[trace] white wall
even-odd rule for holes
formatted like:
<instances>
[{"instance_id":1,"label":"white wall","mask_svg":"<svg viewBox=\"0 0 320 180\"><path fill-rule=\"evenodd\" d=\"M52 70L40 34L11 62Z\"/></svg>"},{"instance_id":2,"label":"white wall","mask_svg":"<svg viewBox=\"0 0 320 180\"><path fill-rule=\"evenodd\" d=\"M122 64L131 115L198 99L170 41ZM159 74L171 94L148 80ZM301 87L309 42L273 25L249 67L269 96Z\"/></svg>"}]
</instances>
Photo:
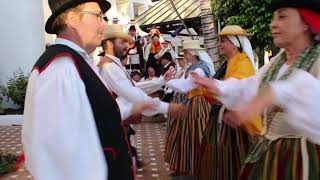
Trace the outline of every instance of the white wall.
<instances>
[{"instance_id":1,"label":"white wall","mask_svg":"<svg viewBox=\"0 0 320 180\"><path fill-rule=\"evenodd\" d=\"M11 77L14 71L15 71L20 67L26 74L30 73L33 66L36 61L45 49L45 43L54 43L55 35L46 34L44 28L46 21L51 14L51 11L48 5L48 0L11 0L2 2L2 9L0 12L0 26L1 30L0 37L0 85L5 85L9 77ZM110 0L112 8L107 14L109 18L116 17L120 17L116 4L116 0ZM128 0L129 4L129 7L125 7L126 21L133 17L133 0ZM8 107L15 107L12 103L4 101L1 106Z\"/></svg>"},{"instance_id":2,"label":"white wall","mask_svg":"<svg viewBox=\"0 0 320 180\"><path fill-rule=\"evenodd\" d=\"M45 27L45 23L50 16L51 15L51 11L49 6L48 4L48 0L42 0L42 4L43 10L42 8L43 18L43 23L42 27L44 28ZM43 32L45 35L45 44L53 44L56 37L56 35L49 34L45 33L45 31L43 28ZM38 1L40 0L35 0Z\"/></svg>"},{"instance_id":3,"label":"white wall","mask_svg":"<svg viewBox=\"0 0 320 180\"><path fill-rule=\"evenodd\" d=\"M43 9L41 0L12 0L8 1L2 1L2 8L0 12L0 24L1 28L0 39L0 84L5 84L9 76L20 67L25 73L29 73L31 71L32 67L45 48L44 21L43 13ZM6 103L5 106L9 106Z\"/></svg>"}]
</instances>

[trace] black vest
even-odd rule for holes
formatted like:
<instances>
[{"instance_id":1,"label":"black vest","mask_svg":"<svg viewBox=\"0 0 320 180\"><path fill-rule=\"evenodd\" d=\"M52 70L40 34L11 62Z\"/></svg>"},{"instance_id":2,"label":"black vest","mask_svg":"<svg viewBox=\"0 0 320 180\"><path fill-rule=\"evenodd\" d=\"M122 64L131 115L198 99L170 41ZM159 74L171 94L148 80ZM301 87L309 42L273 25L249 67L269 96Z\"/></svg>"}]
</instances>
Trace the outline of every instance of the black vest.
<instances>
[{"instance_id":1,"label":"black vest","mask_svg":"<svg viewBox=\"0 0 320 180\"><path fill-rule=\"evenodd\" d=\"M63 56L69 56L72 58L81 78L85 85L87 94L92 108L98 133L100 138L100 140L108 166L108 180L131 180L135 178L131 154L127 137L123 128L119 107L115 100L96 74L87 63L77 52L65 45L53 45L46 50L35 64L34 69L38 69L40 73L53 61L59 56L66 54Z\"/></svg>"}]
</instances>

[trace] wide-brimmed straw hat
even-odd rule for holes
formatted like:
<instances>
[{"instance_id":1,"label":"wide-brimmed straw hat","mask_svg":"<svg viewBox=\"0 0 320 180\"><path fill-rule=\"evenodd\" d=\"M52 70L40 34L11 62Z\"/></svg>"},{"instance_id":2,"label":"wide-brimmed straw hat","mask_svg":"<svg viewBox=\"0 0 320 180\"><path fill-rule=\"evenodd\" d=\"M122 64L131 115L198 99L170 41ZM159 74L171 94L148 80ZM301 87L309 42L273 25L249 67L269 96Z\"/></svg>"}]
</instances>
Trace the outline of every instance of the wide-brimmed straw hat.
<instances>
[{"instance_id":1,"label":"wide-brimmed straw hat","mask_svg":"<svg viewBox=\"0 0 320 180\"><path fill-rule=\"evenodd\" d=\"M202 48L201 45L200 40L186 40L182 42L183 50L188 50L186 49L195 50L205 50L205 48Z\"/></svg>"},{"instance_id":2,"label":"wide-brimmed straw hat","mask_svg":"<svg viewBox=\"0 0 320 180\"><path fill-rule=\"evenodd\" d=\"M245 32L247 31L241 27L237 25L227 25L229 26L225 26L218 35L219 36L235 35L246 36L252 36L253 34Z\"/></svg>"},{"instance_id":3,"label":"wide-brimmed straw hat","mask_svg":"<svg viewBox=\"0 0 320 180\"><path fill-rule=\"evenodd\" d=\"M123 25L117 24L110 24L112 25L107 25L104 30L103 35L103 40L115 38L120 38L125 40L130 43L132 43L132 37L130 36L126 33L124 33L124 29Z\"/></svg>"},{"instance_id":4,"label":"wide-brimmed straw hat","mask_svg":"<svg viewBox=\"0 0 320 180\"><path fill-rule=\"evenodd\" d=\"M110 9L111 5L108 1L104 0L48 0L48 3L50 8L52 12L52 14L48 19L45 26L45 31L50 34L56 34L56 33L53 27L53 24L56 18L61 14L71 8L75 7L80 4L90 2L94 2L98 3L103 14L104 13Z\"/></svg>"}]
</instances>

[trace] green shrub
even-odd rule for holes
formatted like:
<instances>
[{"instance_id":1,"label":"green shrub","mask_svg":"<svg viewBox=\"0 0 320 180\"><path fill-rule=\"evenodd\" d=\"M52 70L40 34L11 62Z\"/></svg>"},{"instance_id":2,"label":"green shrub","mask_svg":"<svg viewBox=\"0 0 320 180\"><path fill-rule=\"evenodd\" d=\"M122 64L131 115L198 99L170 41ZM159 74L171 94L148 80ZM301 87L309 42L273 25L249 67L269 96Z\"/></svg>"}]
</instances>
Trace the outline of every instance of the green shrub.
<instances>
[{"instance_id":1,"label":"green shrub","mask_svg":"<svg viewBox=\"0 0 320 180\"><path fill-rule=\"evenodd\" d=\"M22 70L19 68L18 70L13 73L13 77L9 78L9 79L6 86L7 87L3 86L0 88L1 92L4 97L7 97L7 100L11 99L14 103L22 107L23 108L24 107L25 97L28 80L28 76L25 76Z\"/></svg>"},{"instance_id":2,"label":"green shrub","mask_svg":"<svg viewBox=\"0 0 320 180\"><path fill-rule=\"evenodd\" d=\"M13 167L12 166L15 162L17 160L17 156L9 153L5 153L1 151L0 152L0 176L4 175L5 174L13 171Z\"/></svg>"}]
</instances>

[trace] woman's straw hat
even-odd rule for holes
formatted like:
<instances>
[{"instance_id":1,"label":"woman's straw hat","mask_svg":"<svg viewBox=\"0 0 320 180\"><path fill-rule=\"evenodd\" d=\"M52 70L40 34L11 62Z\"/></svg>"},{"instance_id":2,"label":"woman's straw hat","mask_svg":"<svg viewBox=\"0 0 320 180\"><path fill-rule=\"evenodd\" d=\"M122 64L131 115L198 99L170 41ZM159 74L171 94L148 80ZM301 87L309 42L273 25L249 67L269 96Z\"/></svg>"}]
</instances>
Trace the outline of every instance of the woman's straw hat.
<instances>
[{"instance_id":1,"label":"woman's straw hat","mask_svg":"<svg viewBox=\"0 0 320 180\"><path fill-rule=\"evenodd\" d=\"M186 40L182 42L183 50L187 49L196 50L205 50L205 48L203 48L199 45L201 45L200 40Z\"/></svg>"},{"instance_id":2,"label":"woman's straw hat","mask_svg":"<svg viewBox=\"0 0 320 180\"><path fill-rule=\"evenodd\" d=\"M247 31L245 30L239 26L237 25L228 25L227 27L226 25L218 35L219 36L235 35L248 36L252 36L253 34L245 32Z\"/></svg>"}]
</instances>

